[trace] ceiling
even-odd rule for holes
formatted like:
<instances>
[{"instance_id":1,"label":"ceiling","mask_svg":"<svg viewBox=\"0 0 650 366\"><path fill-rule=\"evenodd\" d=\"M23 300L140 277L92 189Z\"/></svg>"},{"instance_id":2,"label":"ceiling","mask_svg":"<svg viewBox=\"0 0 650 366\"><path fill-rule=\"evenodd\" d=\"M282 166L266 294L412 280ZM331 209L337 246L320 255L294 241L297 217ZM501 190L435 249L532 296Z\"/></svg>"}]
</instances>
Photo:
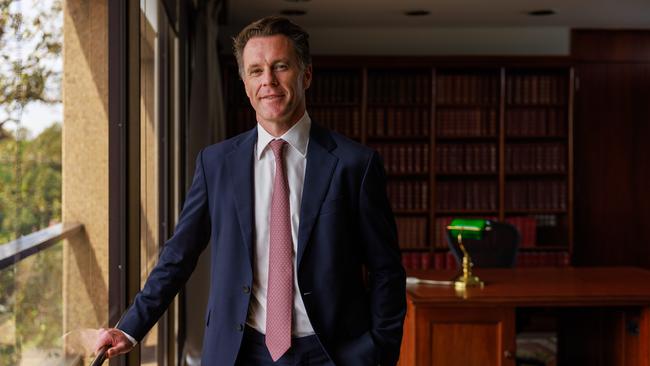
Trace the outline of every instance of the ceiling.
<instances>
[{"instance_id":1,"label":"ceiling","mask_svg":"<svg viewBox=\"0 0 650 366\"><path fill-rule=\"evenodd\" d=\"M290 17L303 26L309 28L354 28L377 27L391 28L436 27L523 27L612 28L626 28L645 29L650 28L650 0L461 0L404 0L400 1L388 0L235 0L226 2L226 25L236 27L240 27L254 20L270 14L277 14L282 10L289 9L306 10L306 15ZM531 17L525 13L540 9L551 9L556 11L556 15L541 17ZM410 10L427 10L431 14L417 17L406 17L403 12Z\"/></svg>"}]
</instances>

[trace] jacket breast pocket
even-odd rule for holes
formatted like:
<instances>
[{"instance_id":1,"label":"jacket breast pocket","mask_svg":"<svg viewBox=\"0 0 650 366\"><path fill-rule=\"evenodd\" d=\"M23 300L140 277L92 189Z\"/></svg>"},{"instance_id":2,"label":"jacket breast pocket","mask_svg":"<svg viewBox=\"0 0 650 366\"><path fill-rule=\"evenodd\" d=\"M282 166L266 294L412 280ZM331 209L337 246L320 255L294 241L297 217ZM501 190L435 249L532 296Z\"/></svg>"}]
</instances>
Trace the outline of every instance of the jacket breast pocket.
<instances>
[{"instance_id":1,"label":"jacket breast pocket","mask_svg":"<svg viewBox=\"0 0 650 366\"><path fill-rule=\"evenodd\" d=\"M327 215L343 210L345 207L346 202L345 197L339 195L339 197L323 202L320 211L319 216Z\"/></svg>"}]
</instances>

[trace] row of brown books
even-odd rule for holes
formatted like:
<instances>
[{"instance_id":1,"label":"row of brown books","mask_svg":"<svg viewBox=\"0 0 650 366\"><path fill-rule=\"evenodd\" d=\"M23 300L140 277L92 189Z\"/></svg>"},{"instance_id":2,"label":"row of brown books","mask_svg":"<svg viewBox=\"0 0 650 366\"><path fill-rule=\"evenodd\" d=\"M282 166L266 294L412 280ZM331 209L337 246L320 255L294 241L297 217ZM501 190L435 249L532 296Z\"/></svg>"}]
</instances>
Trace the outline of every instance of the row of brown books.
<instances>
[{"instance_id":1,"label":"row of brown books","mask_svg":"<svg viewBox=\"0 0 650 366\"><path fill-rule=\"evenodd\" d=\"M430 116L430 112L428 108L411 108L389 107L385 108L381 107L368 108L367 120L368 130L368 135L372 137L425 137L429 135Z\"/></svg>"},{"instance_id":2,"label":"row of brown books","mask_svg":"<svg viewBox=\"0 0 650 366\"><path fill-rule=\"evenodd\" d=\"M376 144L371 146L382 156L387 173L392 174L412 174L427 173L429 170L429 146L425 144Z\"/></svg>"},{"instance_id":3,"label":"row of brown books","mask_svg":"<svg viewBox=\"0 0 650 366\"><path fill-rule=\"evenodd\" d=\"M567 155L566 146L560 143L535 143L533 144L527 144L507 145L505 153L505 167L507 173L513 173L566 172Z\"/></svg>"},{"instance_id":4,"label":"row of brown books","mask_svg":"<svg viewBox=\"0 0 650 366\"><path fill-rule=\"evenodd\" d=\"M434 247L439 249L443 249L448 248L447 235L447 226L449 226L453 218L454 217L437 217L435 220L435 232Z\"/></svg>"},{"instance_id":5,"label":"row of brown books","mask_svg":"<svg viewBox=\"0 0 650 366\"><path fill-rule=\"evenodd\" d=\"M567 133L566 130L566 111L561 108L519 108L507 111L505 124L506 128L506 136L513 137L537 137L541 136L560 137L565 137Z\"/></svg>"},{"instance_id":6,"label":"row of brown books","mask_svg":"<svg viewBox=\"0 0 650 366\"><path fill-rule=\"evenodd\" d=\"M536 227L536 220L534 217L522 216L515 217L508 217L505 221L510 224L516 227L520 235L520 242L519 246L523 248L535 247L536 243L537 228Z\"/></svg>"},{"instance_id":7,"label":"row of brown books","mask_svg":"<svg viewBox=\"0 0 650 366\"><path fill-rule=\"evenodd\" d=\"M346 108L320 107L311 107L308 111L309 115L314 122L321 124L333 130L350 137L361 137L361 121L359 109L354 107Z\"/></svg>"},{"instance_id":8,"label":"row of brown books","mask_svg":"<svg viewBox=\"0 0 650 366\"><path fill-rule=\"evenodd\" d=\"M426 252L402 252L402 265L407 270L455 270L460 268L459 262L451 251L442 251L434 253ZM565 267L570 265L570 258L568 252L560 251L530 251L522 252L520 251L517 255L515 263L516 267Z\"/></svg>"},{"instance_id":9,"label":"row of brown books","mask_svg":"<svg viewBox=\"0 0 650 366\"><path fill-rule=\"evenodd\" d=\"M568 88L566 78L561 75L555 75L549 74L545 75L525 74L516 74L512 75L508 75L506 79L506 102L509 104L562 104L566 103Z\"/></svg>"},{"instance_id":10,"label":"row of brown books","mask_svg":"<svg viewBox=\"0 0 650 366\"><path fill-rule=\"evenodd\" d=\"M497 118L497 110L493 108L473 108L469 109L439 109L436 114L436 136L441 137L496 137L498 121Z\"/></svg>"},{"instance_id":11,"label":"row of brown books","mask_svg":"<svg viewBox=\"0 0 650 366\"><path fill-rule=\"evenodd\" d=\"M307 105L320 104L348 104L359 103L361 99L361 81L359 72L351 71L320 71L314 74L310 88L306 91Z\"/></svg>"},{"instance_id":12,"label":"row of brown books","mask_svg":"<svg viewBox=\"0 0 650 366\"><path fill-rule=\"evenodd\" d=\"M413 248L426 248L428 243L427 234L427 226L428 220L423 217L397 217L396 221L399 243L400 248L406 249Z\"/></svg>"},{"instance_id":13,"label":"row of brown books","mask_svg":"<svg viewBox=\"0 0 650 366\"><path fill-rule=\"evenodd\" d=\"M499 93L499 77L495 74L488 75L474 74L439 74L436 79L436 100L438 104L459 104L463 105L472 104L497 104Z\"/></svg>"},{"instance_id":14,"label":"row of brown books","mask_svg":"<svg viewBox=\"0 0 650 366\"><path fill-rule=\"evenodd\" d=\"M407 270L454 270L459 268L458 262L453 254L449 251L442 252L433 253L427 252L402 252L402 265Z\"/></svg>"},{"instance_id":15,"label":"row of brown books","mask_svg":"<svg viewBox=\"0 0 650 366\"><path fill-rule=\"evenodd\" d=\"M436 146L436 172L441 173L497 173L497 148L495 144L485 143L483 144L441 144Z\"/></svg>"},{"instance_id":16,"label":"row of brown books","mask_svg":"<svg viewBox=\"0 0 650 366\"><path fill-rule=\"evenodd\" d=\"M570 265L570 257L568 252L560 251L531 251L527 252L518 252L516 260L516 267L564 267Z\"/></svg>"},{"instance_id":17,"label":"row of brown books","mask_svg":"<svg viewBox=\"0 0 650 366\"><path fill-rule=\"evenodd\" d=\"M387 193L393 209L396 210L416 210L418 211L427 210L429 205L428 202L429 198L428 193L428 181L421 181L417 180L413 181L409 180L393 180L388 182L387 187Z\"/></svg>"},{"instance_id":18,"label":"row of brown books","mask_svg":"<svg viewBox=\"0 0 650 366\"><path fill-rule=\"evenodd\" d=\"M554 180L552 181L514 181L506 182L505 191L505 207L510 210L529 209L564 210L567 204L567 191L566 182Z\"/></svg>"},{"instance_id":19,"label":"row of brown books","mask_svg":"<svg viewBox=\"0 0 650 366\"><path fill-rule=\"evenodd\" d=\"M553 227L557 227L558 225L558 216L554 214L537 214L539 215L534 215L537 225L538 228Z\"/></svg>"},{"instance_id":20,"label":"row of brown books","mask_svg":"<svg viewBox=\"0 0 650 366\"><path fill-rule=\"evenodd\" d=\"M498 190L496 182L488 181L455 181L451 182L438 182L436 190L436 209L441 210L488 210L492 211L498 209L497 194Z\"/></svg>"},{"instance_id":21,"label":"row of brown books","mask_svg":"<svg viewBox=\"0 0 650 366\"><path fill-rule=\"evenodd\" d=\"M386 72L369 72L368 77L368 103L373 104L423 104L430 105L431 101L430 94L431 89L430 76L428 73L400 73L398 74Z\"/></svg>"}]
</instances>

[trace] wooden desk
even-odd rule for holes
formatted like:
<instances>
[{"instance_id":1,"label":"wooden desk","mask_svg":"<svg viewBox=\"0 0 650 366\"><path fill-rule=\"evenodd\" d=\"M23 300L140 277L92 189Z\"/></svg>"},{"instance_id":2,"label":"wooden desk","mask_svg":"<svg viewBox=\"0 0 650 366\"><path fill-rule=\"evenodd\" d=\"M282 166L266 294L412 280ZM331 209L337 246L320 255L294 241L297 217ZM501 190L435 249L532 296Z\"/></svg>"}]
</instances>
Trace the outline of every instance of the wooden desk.
<instances>
[{"instance_id":1,"label":"wooden desk","mask_svg":"<svg viewBox=\"0 0 650 366\"><path fill-rule=\"evenodd\" d=\"M517 311L526 308L567 308L576 313L582 308L606 310L598 315L606 314L608 327L602 336L606 338L606 351L598 350L592 351L608 359L595 364L637 365L650 366L650 271L637 268L623 267L599 268L570 268L557 268L476 269L475 273L486 283L484 289L469 289L466 299L461 297L452 288L423 285L407 286L407 315L405 324L400 365L405 366L504 365L515 366L516 334L515 322ZM409 275L425 279L446 280L453 278L456 273L448 271L411 271ZM587 344L582 347L600 347L604 345ZM609 314L608 309L619 309ZM634 329L629 331L630 323Z\"/></svg>"}]
</instances>

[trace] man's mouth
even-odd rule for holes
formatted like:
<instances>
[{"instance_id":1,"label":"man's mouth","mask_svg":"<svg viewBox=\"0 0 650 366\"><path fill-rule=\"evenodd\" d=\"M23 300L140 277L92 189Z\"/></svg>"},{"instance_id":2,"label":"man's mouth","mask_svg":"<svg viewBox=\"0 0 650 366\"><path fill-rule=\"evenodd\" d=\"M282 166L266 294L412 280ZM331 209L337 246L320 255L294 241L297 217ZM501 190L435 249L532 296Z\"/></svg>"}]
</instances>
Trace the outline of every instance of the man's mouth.
<instances>
[{"instance_id":1,"label":"man's mouth","mask_svg":"<svg viewBox=\"0 0 650 366\"><path fill-rule=\"evenodd\" d=\"M278 99L283 97L283 95L281 94L275 94L271 95L267 95L262 97L261 99L264 100L273 100Z\"/></svg>"}]
</instances>

